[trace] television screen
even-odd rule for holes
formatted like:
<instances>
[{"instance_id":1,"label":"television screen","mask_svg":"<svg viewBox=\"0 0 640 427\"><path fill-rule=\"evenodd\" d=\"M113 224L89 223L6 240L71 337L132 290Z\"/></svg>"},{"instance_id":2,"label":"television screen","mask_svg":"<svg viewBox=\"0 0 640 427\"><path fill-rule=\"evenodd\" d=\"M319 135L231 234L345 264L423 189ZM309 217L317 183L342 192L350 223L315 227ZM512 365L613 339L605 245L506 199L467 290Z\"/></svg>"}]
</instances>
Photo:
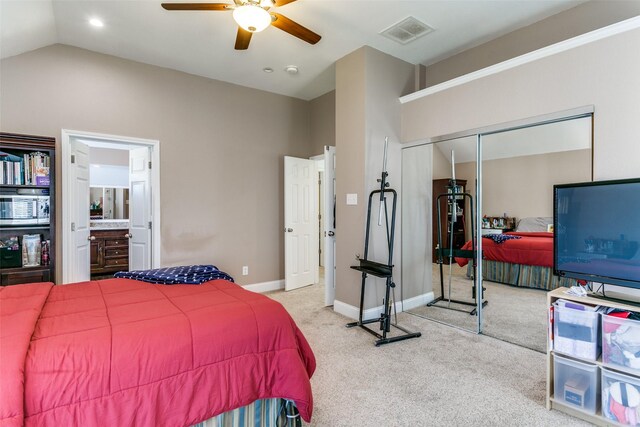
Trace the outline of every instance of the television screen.
<instances>
[{"instance_id":1,"label":"television screen","mask_svg":"<svg viewBox=\"0 0 640 427\"><path fill-rule=\"evenodd\" d=\"M560 276L631 287L640 288L640 179L606 181L559 185L554 186L554 273Z\"/></svg>"}]
</instances>

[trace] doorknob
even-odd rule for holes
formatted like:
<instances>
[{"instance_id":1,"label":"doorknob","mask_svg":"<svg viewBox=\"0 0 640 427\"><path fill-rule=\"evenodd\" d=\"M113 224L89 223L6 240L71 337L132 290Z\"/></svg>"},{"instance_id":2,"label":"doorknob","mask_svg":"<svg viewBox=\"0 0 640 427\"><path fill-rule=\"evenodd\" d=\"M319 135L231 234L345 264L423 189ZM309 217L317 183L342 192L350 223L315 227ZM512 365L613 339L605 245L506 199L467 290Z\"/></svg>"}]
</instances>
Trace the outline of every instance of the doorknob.
<instances>
[{"instance_id":1,"label":"doorknob","mask_svg":"<svg viewBox=\"0 0 640 427\"><path fill-rule=\"evenodd\" d=\"M285 228L285 232L293 232L293 229L291 228Z\"/></svg>"},{"instance_id":2,"label":"doorknob","mask_svg":"<svg viewBox=\"0 0 640 427\"><path fill-rule=\"evenodd\" d=\"M329 231L328 234L328 236L332 237L336 235L335 234L333 231Z\"/></svg>"},{"instance_id":3,"label":"doorknob","mask_svg":"<svg viewBox=\"0 0 640 427\"><path fill-rule=\"evenodd\" d=\"M125 238L131 239L133 236L131 233L127 233L126 235L125 233Z\"/></svg>"},{"instance_id":4,"label":"doorknob","mask_svg":"<svg viewBox=\"0 0 640 427\"><path fill-rule=\"evenodd\" d=\"M88 235L87 240L92 241L93 241L97 238L94 236L89 236Z\"/></svg>"}]
</instances>

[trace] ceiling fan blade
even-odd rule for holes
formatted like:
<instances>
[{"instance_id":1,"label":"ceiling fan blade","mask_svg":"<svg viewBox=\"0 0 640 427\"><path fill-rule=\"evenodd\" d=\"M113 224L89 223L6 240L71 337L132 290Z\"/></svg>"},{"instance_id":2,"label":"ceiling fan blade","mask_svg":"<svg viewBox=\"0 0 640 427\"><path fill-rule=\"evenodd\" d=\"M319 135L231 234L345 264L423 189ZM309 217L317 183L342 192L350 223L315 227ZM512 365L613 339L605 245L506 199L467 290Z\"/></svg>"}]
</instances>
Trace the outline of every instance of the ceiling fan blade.
<instances>
[{"instance_id":1,"label":"ceiling fan blade","mask_svg":"<svg viewBox=\"0 0 640 427\"><path fill-rule=\"evenodd\" d=\"M311 44L316 44L321 38L321 36L306 28L292 20L288 18L283 15L276 13L270 14L275 18L272 22L272 25L302 40Z\"/></svg>"},{"instance_id":2,"label":"ceiling fan blade","mask_svg":"<svg viewBox=\"0 0 640 427\"><path fill-rule=\"evenodd\" d=\"M274 4L279 7L295 1L297 0L274 0Z\"/></svg>"},{"instance_id":3,"label":"ceiling fan blade","mask_svg":"<svg viewBox=\"0 0 640 427\"><path fill-rule=\"evenodd\" d=\"M237 35L235 45L235 49L238 50L246 50L248 47L253 33L245 30L243 28L239 27L238 28Z\"/></svg>"},{"instance_id":4,"label":"ceiling fan blade","mask_svg":"<svg viewBox=\"0 0 640 427\"><path fill-rule=\"evenodd\" d=\"M220 11L229 10L229 4L225 3L162 3L161 5L164 9L173 11L174 10L197 11Z\"/></svg>"}]
</instances>

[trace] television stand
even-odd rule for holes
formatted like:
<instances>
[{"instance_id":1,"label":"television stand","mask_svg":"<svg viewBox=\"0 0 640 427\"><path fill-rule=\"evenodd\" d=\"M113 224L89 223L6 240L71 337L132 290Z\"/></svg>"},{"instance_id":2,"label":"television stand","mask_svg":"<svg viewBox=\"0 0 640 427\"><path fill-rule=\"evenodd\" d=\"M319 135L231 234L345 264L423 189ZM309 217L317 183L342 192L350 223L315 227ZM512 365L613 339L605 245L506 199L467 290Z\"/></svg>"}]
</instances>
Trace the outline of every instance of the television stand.
<instances>
[{"instance_id":1,"label":"television stand","mask_svg":"<svg viewBox=\"0 0 640 427\"><path fill-rule=\"evenodd\" d=\"M605 415L596 402L596 409L595 414L589 414L574 405L568 404L562 398L562 396L555 396L555 383L556 379L554 365L556 357L556 352L547 338L547 356L546 407L550 409L558 410L596 425L621 425L612 420ZM602 293L596 296L591 293L586 296L582 297L566 294L567 288L557 288L547 293L547 305L550 309L558 299L562 299L586 305L595 306L603 306L628 311L639 311L636 304L628 301L614 302L613 298L607 296L603 298ZM597 373L607 372L602 370L603 367L607 368L610 365L604 364L601 357L595 360L581 360L577 358L578 362L584 365L589 365L596 368ZM631 371L624 373L629 376L635 385L640 383L640 377ZM547 322L549 322L549 314L547 314ZM551 328L553 328L552 323L548 323ZM615 301L622 301L616 298Z\"/></svg>"},{"instance_id":2,"label":"television stand","mask_svg":"<svg viewBox=\"0 0 640 427\"><path fill-rule=\"evenodd\" d=\"M626 299L607 296L603 293L589 292L586 296L604 301L608 301L614 303L632 305L640 308L640 302Z\"/></svg>"}]
</instances>

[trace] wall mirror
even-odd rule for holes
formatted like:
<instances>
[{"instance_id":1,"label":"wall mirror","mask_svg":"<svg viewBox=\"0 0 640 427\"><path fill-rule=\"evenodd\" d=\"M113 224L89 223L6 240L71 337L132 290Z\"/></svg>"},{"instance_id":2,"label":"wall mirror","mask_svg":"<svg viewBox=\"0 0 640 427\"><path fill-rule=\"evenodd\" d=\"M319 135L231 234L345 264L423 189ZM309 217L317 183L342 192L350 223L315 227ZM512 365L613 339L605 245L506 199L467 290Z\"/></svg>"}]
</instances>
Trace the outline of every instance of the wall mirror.
<instances>
[{"instance_id":1,"label":"wall mirror","mask_svg":"<svg viewBox=\"0 0 640 427\"><path fill-rule=\"evenodd\" d=\"M116 187L90 187L90 218L93 220L102 220L129 219L129 189Z\"/></svg>"},{"instance_id":2,"label":"wall mirror","mask_svg":"<svg viewBox=\"0 0 640 427\"><path fill-rule=\"evenodd\" d=\"M546 291L570 283L562 283L552 274L552 233L547 232L552 216L552 190L554 184L592 181L592 117L590 113L579 116L484 133L467 132L465 137L439 140L433 143L404 148L402 172L402 286L427 300L445 298L435 305L423 305L405 310L412 314L475 332L480 332L542 352L546 351ZM436 247L438 241L436 205L437 196L447 191L446 186L451 178L451 149L455 152L456 180L480 207L480 221L474 216L475 234L482 243L483 261L477 261L483 275L476 280L476 288L483 287L486 304L479 315L470 312L473 307L455 303L454 300L474 302L474 269L461 258L439 262ZM549 253L541 260L503 262L491 258L494 249L508 251L511 240L526 245L531 237L521 233L538 233ZM451 242L455 248L468 243L472 237L471 205L457 201L454 209L458 218ZM499 244L500 236L512 234L518 237ZM445 230L442 239L451 238ZM440 217L442 224L448 223Z\"/></svg>"}]
</instances>

